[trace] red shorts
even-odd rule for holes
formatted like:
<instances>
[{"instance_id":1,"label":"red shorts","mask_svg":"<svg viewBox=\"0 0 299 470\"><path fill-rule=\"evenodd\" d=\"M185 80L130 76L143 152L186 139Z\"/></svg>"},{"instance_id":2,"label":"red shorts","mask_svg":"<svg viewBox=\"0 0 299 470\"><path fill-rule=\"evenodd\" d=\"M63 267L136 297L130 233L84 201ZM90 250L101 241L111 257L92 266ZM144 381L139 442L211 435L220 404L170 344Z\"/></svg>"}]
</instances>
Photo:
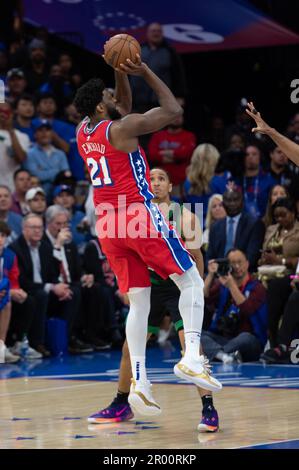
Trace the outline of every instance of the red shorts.
<instances>
[{"instance_id":1,"label":"red shorts","mask_svg":"<svg viewBox=\"0 0 299 470\"><path fill-rule=\"evenodd\" d=\"M174 273L181 274L192 267L193 263L192 257L186 249L183 242L174 229L167 224L156 204L149 204L143 205L144 209L142 216L138 217L138 223L135 215L129 215L124 211L113 216L114 222L107 216L98 220L97 229L101 246L110 264L111 268L116 275L121 292L126 293L130 288L147 287L151 285L148 267L152 269L164 279ZM110 234L107 227L111 221Z\"/></svg>"}]
</instances>

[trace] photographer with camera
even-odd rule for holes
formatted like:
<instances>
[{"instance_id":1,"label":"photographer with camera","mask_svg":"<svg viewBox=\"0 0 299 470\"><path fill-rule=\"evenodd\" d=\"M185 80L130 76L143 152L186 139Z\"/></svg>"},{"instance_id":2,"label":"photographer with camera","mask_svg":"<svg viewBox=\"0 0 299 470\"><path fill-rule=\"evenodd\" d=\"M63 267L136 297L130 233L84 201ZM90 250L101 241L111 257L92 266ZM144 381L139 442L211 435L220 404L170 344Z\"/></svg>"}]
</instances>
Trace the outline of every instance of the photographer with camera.
<instances>
[{"instance_id":1,"label":"photographer with camera","mask_svg":"<svg viewBox=\"0 0 299 470\"><path fill-rule=\"evenodd\" d=\"M267 319L266 292L263 286L259 281L252 278L249 272L249 262L245 254L240 249L231 249L228 253L226 259L215 259L210 261L208 265L208 274L205 280L204 291L207 303L214 306L214 314L208 331L202 331L202 346L209 360L217 359L225 363L230 363L234 361L253 361L258 359L266 340Z\"/></svg>"}]
</instances>

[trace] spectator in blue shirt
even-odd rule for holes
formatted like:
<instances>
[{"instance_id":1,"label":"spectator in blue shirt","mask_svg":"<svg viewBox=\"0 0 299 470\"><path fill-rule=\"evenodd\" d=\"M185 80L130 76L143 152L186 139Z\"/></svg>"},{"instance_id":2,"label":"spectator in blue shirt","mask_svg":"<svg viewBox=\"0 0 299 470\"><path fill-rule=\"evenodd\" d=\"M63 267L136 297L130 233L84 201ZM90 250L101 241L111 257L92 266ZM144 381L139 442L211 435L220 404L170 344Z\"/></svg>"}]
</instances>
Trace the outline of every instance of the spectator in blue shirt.
<instances>
[{"instance_id":1,"label":"spectator in blue shirt","mask_svg":"<svg viewBox=\"0 0 299 470\"><path fill-rule=\"evenodd\" d=\"M64 171L69 171L69 167L65 153L54 146L52 139L52 127L49 121L45 120L34 121L36 143L29 150L27 160L24 166L32 175L37 176L41 183L43 188L46 193L48 198L50 197L54 179L59 172Z\"/></svg>"},{"instance_id":2,"label":"spectator in blue shirt","mask_svg":"<svg viewBox=\"0 0 299 470\"><path fill-rule=\"evenodd\" d=\"M14 127L28 136L31 142L35 141L34 140L34 127L32 123L32 120L34 116L35 112L34 102L32 97L28 94L22 94L17 100L15 106L15 123Z\"/></svg>"},{"instance_id":3,"label":"spectator in blue shirt","mask_svg":"<svg viewBox=\"0 0 299 470\"><path fill-rule=\"evenodd\" d=\"M79 252L83 254L86 244L91 238L89 231L84 230L84 225L81 223L85 216L85 213L75 208L75 200L74 191L72 187L65 185L60 185L55 188L53 192L54 204L62 206L70 212L70 220L72 236L73 241L77 245ZM83 228L78 230L78 225Z\"/></svg>"},{"instance_id":4,"label":"spectator in blue shirt","mask_svg":"<svg viewBox=\"0 0 299 470\"><path fill-rule=\"evenodd\" d=\"M4 185L0 185L0 220L4 221L8 226L11 232L7 240L7 244L11 243L21 235L22 231L22 216L11 211L12 203L12 195L10 189Z\"/></svg>"},{"instance_id":5,"label":"spectator in blue shirt","mask_svg":"<svg viewBox=\"0 0 299 470\"><path fill-rule=\"evenodd\" d=\"M32 121L34 125L41 120L47 120L51 124L52 130L52 141L53 145L64 152L66 154L68 154L70 145L65 138L65 134L68 130L68 124L62 120L56 119L57 107L57 103L55 98L53 94L49 93L44 93L39 96L37 103L37 113L38 117Z\"/></svg>"},{"instance_id":6,"label":"spectator in blue shirt","mask_svg":"<svg viewBox=\"0 0 299 470\"><path fill-rule=\"evenodd\" d=\"M72 97L74 90L68 81L66 81L62 74L61 68L59 64L55 64L51 66L49 78L47 82L43 84L40 88L40 93L52 93L55 97L56 101L58 105L58 109L63 109L67 99Z\"/></svg>"},{"instance_id":7,"label":"spectator in blue shirt","mask_svg":"<svg viewBox=\"0 0 299 470\"><path fill-rule=\"evenodd\" d=\"M273 180L270 174L263 171L261 165L261 161L262 157L260 149L255 145L247 145L245 152L245 160L244 165L245 167L244 176L235 181L243 192L245 211L255 217L263 217L266 210L269 192L273 184Z\"/></svg>"}]
</instances>

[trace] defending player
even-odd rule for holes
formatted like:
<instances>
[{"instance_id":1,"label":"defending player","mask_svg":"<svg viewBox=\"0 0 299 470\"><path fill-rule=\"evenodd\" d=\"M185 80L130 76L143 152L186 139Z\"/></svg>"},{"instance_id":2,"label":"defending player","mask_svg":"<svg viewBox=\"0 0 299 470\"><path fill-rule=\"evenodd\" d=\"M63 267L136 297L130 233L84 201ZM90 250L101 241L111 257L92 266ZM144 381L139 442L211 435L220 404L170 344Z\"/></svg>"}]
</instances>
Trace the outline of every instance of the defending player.
<instances>
[{"instance_id":1,"label":"defending player","mask_svg":"<svg viewBox=\"0 0 299 470\"><path fill-rule=\"evenodd\" d=\"M170 195L172 187L168 174L163 169L155 168L150 171L151 188L155 197L153 202L163 205L163 211L166 219L173 225L175 219L180 223L182 236L186 243L186 247L194 257L198 271L202 276L203 268L203 261L200 248L201 244L201 229L195 216L182 206L174 209L170 199ZM184 336L183 323L180 315L178 306L180 293L178 289L171 279L163 280L159 275L152 271L151 274L151 308L149 318L148 339L152 333L157 333L160 325L166 312L169 313L177 331L180 339L182 349L184 349ZM90 416L87 420L91 423L99 423L118 422L127 421L133 419L134 415L128 401L131 377L131 366L127 342L125 342L123 348L119 375L118 390L117 394L111 404L106 408ZM198 426L198 431L203 432L215 432L219 429L218 411L214 408L212 394L203 389L197 388L201 397L203 406L201 421ZM195 234L188 234L189 226ZM208 360L206 364L207 372L209 372Z\"/></svg>"},{"instance_id":2,"label":"defending player","mask_svg":"<svg viewBox=\"0 0 299 470\"><path fill-rule=\"evenodd\" d=\"M131 114L113 121L109 120L113 110L117 110L116 103L100 78L91 80L78 90L74 103L81 115L86 117L78 128L77 141L79 151L88 166L92 183L94 187L94 203L98 217L97 230L102 247L117 278L121 292L129 294L130 306L126 328L126 333L130 355L133 376L129 399L130 406L160 414L161 409L152 396L150 385L146 375L145 356L148 317L150 309L150 280L148 265L163 278L171 277L181 291L179 306L185 329L185 356L173 369L177 375L209 390L221 390L221 384L205 371L202 358L199 353L199 348L204 306L203 282L188 252L174 230L169 228L157 206L151 202L153 195L150 190L149 179L149 170L144 151L138 146L138 136L159 130L174 120L183 111L166 85L137 57L136 65L128 59L126 65L121 65L123 74L141 75L158 97L160 106L142 114ZM121 76L118 72L116 87L124 95L128 94L129 84L126 76ZM133 228L136 224L136 211L139 215L138 230L142 235L137 236Z\"/></svg>"},{"instance_id":3,"label":"defending player","mask_svg":"<svg viewBox=\"0 0 299 470\"><path fill-rule=\"evenodd\" d=\"M268 135L277 145L284 154L292 161L299 166L299 145L294 142L288 138L279 133L276 129L272 128L262 119L260 114L255 108L252 102L247 104L248 108L246 111L255 121L257 127L252 129L252 132L259 132Z\"/></svg>"}]
</instances>

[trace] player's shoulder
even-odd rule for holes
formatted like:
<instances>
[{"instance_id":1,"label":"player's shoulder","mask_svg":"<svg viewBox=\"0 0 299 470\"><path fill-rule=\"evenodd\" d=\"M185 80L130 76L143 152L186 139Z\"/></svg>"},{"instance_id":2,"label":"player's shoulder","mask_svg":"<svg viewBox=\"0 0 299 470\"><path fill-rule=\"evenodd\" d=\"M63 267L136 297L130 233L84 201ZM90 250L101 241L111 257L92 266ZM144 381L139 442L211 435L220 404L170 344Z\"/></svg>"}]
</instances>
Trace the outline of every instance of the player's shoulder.
<instances>
[{"instance_id":1,"label":"player's shoulder","mask_svg":"<svg viewBox=\"0 0 299 470\"><path fill-rule=\"evenodd\" d=\"M81 130L82 130L84 125L86 125L89 121L89 119L87 115L77 126L76 129L76 133L77 137L80 131Z\"/></svg>"}]
</instances>

